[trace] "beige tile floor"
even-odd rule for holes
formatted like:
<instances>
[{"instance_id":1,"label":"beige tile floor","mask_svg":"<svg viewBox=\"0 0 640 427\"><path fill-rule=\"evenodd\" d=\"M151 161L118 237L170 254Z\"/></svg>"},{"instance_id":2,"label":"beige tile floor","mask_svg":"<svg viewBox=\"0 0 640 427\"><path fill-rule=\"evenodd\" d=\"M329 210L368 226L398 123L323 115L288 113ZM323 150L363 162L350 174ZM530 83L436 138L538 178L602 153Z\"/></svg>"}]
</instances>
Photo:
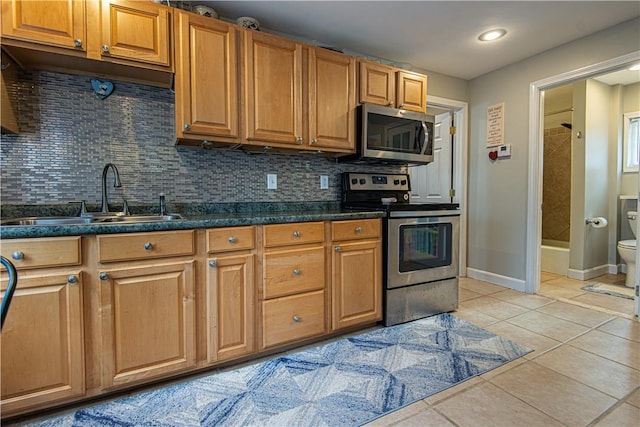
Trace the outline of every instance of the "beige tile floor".
<instances>
[{"instance_id":1,"label":"beige tile floor","mask_svg":"<svg viewBox=\"0 0 640 427\"><path fill-rule=\"evenodd\" d=\"M529 295L477 280L466 278L460 279L460 306L454 315L534 349L532 353L494 370L413 404L370 423L366 427L381 426L509 426L640 426L640 323L633 316L633 300L587 292L579 289L587 283L543 273L540 295ZM620 282L619 276L608 275L592 280L615 284Z\"/></svg>"}]
</instances>

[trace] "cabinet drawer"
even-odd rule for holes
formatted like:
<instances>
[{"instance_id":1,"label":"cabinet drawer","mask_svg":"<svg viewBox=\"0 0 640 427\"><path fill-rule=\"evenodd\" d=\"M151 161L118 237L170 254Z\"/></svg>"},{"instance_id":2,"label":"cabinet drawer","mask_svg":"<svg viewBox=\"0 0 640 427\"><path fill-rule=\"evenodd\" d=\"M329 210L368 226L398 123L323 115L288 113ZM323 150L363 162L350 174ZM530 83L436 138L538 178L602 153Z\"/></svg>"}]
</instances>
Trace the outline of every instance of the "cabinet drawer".
<instances>
[{"instance_id":1,"label":"cabinet drawer","mask_svg":"<svg viewBox=\"0 0 640 427\"><path fill-rule=\"evenodd\" d=\"M381 219L364 219L362 220L358 220L336 221L332 222L332 238L334 241L339 240L347 240L373 238L379 238L381 235Z\"/></svg>"},{"instance_id":2,"label":"cabinet drawer","mask_svg":"<svg viewBox=\"0 0 640 427\"><path fill-rule=\"evenodd\" d=\"M108 262L129 260L158 258L171 256L190 255L194 253L194 232L190 230L178 231L124 234L116 235L98 235L97 238L100 262Z\"/></svg>"},{"instance_id":3,"label":"cabinet drawer","mask_svg":"<svg viewBox=\"0 0 640 427\"><path fill-rule=\"evenodd\" d=\"M264 287L263 298L265 299L325 288L325 276L324 248L320 246L314 248L277 251L265 253L264 258Z\"/></svg>"},{"instance_id":4,"label":"cabinet drawer","mask_svg":"<svg viewBox=\"0 0 640 427\"><path fill-rule=\"evenodd\" d=\"M269 300L263 302L263 343L264 348L325 333L325 325L324 290L307 293Z\"/></svg>"},{"instance_id":5,"label":"cabinet drawer","mask_svg":"<svg viewBox=\"0 0 640 427\"><path fill-rule=\"evenodd\" d=\"M255 241L254 237L255 233L255 226L249 226L245 227L234 227L214 229L207 230L207 253L220 252L225 252L239 250L253 249L255 246Z\"/></svg>"},{"instance_id":6,"label":"cabinet drawer","mask_svg":"<svg viewBox=\"0 0 640 427\"><path fill-rule=\"evenodd\" d=\"M297 244L315 243L324 241L324 222L307 222L308 223L273 224L264 226L264 247L270 247Z\"/></svg>"},{"instance_id":7,"label":"cabinet drawer","mask_svg":"<svg viewBox=\"0 0 640 427\"><path fill-rule=\"evenodd\" d=\"M55 267L69 265L77 265L81 264L81 239L78 235L71 237L45 238L3 240L1 243L1 255L12 261L17 270L29 268Z\"/></svg>"}]
</instances>

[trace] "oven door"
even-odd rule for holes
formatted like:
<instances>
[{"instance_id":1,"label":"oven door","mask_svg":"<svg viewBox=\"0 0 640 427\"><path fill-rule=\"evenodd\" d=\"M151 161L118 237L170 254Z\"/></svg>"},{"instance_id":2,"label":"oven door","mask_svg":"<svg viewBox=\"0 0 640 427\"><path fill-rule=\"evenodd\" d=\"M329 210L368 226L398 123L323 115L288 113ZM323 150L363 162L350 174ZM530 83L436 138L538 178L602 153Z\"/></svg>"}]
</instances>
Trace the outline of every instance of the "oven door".
<instances>
[{"instance_id":1,"label":"oven door","mask_svg":"<svg viewBox=\"0 0 640 427\"><path fill-rule=\"evenodd\" d=\"M388 289L458 277L459 216L420 216L422 217L388 218L387 278L386 285Z\"/></svg>"}]
</instances>

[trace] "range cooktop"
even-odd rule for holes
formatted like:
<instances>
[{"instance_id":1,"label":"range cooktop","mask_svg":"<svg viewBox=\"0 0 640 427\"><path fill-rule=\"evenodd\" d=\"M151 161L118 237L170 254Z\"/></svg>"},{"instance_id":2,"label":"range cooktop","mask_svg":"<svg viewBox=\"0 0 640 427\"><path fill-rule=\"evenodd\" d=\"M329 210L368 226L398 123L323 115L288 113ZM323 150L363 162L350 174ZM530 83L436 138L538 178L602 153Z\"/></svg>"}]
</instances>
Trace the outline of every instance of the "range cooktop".
<instances>
[{"instance_id":1,"label":"range cooktop","mask_svg":"<svg viewBox=\"0 0 640 427\"><path fill-rule=\"evenodd\" d=\"M346 209L359 210L409 211L434 211L459 209L459 203L410 203L410 176L406 174L379 174L344 172L342 176L343 186L342 207Z\"/></svg>"}]
</instances>

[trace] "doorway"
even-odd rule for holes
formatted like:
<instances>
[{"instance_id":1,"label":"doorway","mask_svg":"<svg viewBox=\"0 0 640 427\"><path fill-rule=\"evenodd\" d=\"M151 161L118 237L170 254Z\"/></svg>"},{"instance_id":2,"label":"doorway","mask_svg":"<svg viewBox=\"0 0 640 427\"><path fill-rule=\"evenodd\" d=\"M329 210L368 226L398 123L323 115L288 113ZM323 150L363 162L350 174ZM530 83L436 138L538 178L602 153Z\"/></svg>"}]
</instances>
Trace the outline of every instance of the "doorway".
<instances>
[{"instance_id":1,"label":"doorway","mask_svg":"<svg viewBox=\"0 0 640 427\"><path fill-rule=\"evenodd\" d=\"M525 292L530 293L539 293L541 276L540 272L541 264L542 206L543 129L544 105L544 91L552 88L590 78L599 75L623 69L640 60L640 51L636 52L576 70L531 83L530 87L529 148L528 196L527 225L527 251ZM635 296L636 302L636 315L638 306L638 293L636 288Z\"/></svg>"},{"instance_id":2,"label":"doorway","mask_svg":"<svg viewBox=\"0 0 640 427\"><path fill-rule=\"evenodd\" d=\"M445 194L448 202L459 203L461 212L460 219L459 276L465 277L467 266L467 197L468 141L467 133L468 125L468 103L464 102L430 95L428 99L427 112L432 115L448 115L456 130L450 139L450 147L441 152L443 162L448 162L450 166L449 172L446 167L444 173L448 173L451 178L450 188L455 192ZM417 167L409 167L413 187L414 180L424 189L429 188L427 172L425 168L412 171ZM449 127L445 123L439 130L441 139L450 135ZM421 200L422 203L428 203L430 199ZM442 173L433 169L435 174Z\"/></svg>"}]
</instances>

